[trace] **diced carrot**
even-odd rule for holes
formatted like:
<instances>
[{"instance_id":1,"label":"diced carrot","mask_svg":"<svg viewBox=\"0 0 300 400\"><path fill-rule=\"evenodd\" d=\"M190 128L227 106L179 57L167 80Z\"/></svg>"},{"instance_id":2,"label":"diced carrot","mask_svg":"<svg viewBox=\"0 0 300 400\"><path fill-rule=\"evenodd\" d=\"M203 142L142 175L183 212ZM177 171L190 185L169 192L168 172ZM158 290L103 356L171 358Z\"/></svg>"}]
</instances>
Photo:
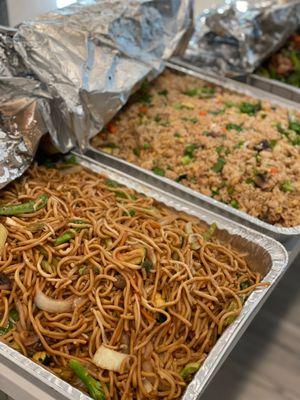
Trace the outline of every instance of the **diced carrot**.
<instances>
[{"instance_id":1,"label":"diced carrot","mask_svg":"<svg viewBox=\"0 0 300 400\"><path fill-rule=\"evenodd\" d=\"M275 167L271 167L269 171L271 174L277 174L279 171L279 169Z\"/></svg>"},{"instance_id":2,"label":"diced carrot","mask_svg":"<svg viewBox=\"0 0 300 400\"><path fill-rule=\"evenodd\" d=\"M117 126L114 122L110 122L107 126L108 131L111 133L116 133L117 131Z\"/></svg>"},{"instance_id":3,"label":"diced carrot","mask_svg":"<svg viewBox=\"0 0 300 400\"><path fill-rule=\"evenodd\" d=\"M147 113L148 110L146 106L143 106L139 107L139 113L145 113L143 114Z\"/></svg>"},{"instance_id":4,"label":"diced carrot","mask_svg":"<svg viewBox=\"0 0 300 400\"><path fill-rule=\"evenodd\" d=\"M203 110L201 110L200 112L199 110L199 115L202 116L206 116L207 115L207 111Z\"/></svg>"}]
</instances>

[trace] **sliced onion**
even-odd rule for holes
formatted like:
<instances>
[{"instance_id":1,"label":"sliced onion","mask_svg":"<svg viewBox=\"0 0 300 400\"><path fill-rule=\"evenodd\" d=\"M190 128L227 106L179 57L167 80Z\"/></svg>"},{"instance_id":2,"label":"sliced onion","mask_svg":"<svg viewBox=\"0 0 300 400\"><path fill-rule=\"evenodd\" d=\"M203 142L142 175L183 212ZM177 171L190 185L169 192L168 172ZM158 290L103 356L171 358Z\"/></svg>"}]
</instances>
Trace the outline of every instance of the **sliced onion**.
<instances>
[{"instance_id":1,"label":"sliced onion","mask_svg":"<svg viewBox=\"0 0 300 400\"><path fill-rule=\"evenodd\" d=\"M160 293L157 292L155 295L154 302L155 306L158 307L164 307L165 303L165 302L162 297Z\"/></svg>"},{"instance_id":2,"label":"sliced onion","mask_svg":"<svg viewBox=\"0 0 300 400\"><path fill-rule=\"evenodd\" d=\"M147 394L151 393L153 390L154 389L150 381L145 378L143 381L144 387Z\"/></svg>"},{"instance_id":3,"label":"sliced onion","mask_svg":"<svg viewBox=\"0 0 300 400\"><path fill-rule=\"evenodd\" d=\"M42 292L41 291L37 291L35 298L35 303L38 308L44 311L50 312L53 313L58 313L69 312L73 310L74 308L74 299L63 300L53 299L47 296Z\"/></svg>"},{"instance_id":4,"label":"sliced onion","mask_svg":"<svg viewBox=\"0 0 300 400\"><path fill-rule=\"evenodd\" d=\"M6 224L14 227L18 227L22 226L13 219L9 217L7 217L5 221Z\"/></svg>"},{"instance_id":5,"label":"sliced onion","mask_svg":"<svg viewBox=\"0 0 300 400\"><path fill-rule=\"evenodd\" d=\"M0 251L3 248L6 242L7 237L8 233L8 232L4 225L0 224Z\"/></svg>"},{"instance_id":6,"label":"sliced onion","mask_svg":"<svg viewBox=\"0 0 300 400\"><path fill-rule=\"evenodd\" d=\"M128 356L128 355L121 353L106 347L107 346L101 345L96 352L93 358L93 362L100 368L116 372L120 372L121 370L121 366L123 362Z\"/></svg>"}]
</instances>

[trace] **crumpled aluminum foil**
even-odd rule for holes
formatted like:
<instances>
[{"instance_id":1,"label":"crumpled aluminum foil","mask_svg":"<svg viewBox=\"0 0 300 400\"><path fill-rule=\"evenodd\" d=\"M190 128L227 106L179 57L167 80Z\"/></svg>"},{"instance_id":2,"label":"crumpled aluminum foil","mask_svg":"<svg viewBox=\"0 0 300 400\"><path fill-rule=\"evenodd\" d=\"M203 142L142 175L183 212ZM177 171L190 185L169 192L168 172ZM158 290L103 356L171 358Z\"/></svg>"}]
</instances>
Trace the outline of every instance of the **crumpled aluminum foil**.
<instances>
[{"instance_id":1,"label":"crumpled aluminum foil","mask_svg":"<svg viewBox=\"0 0 300 400\"><path fill-rule=\"evenodd\" d=\"M222 6L205 10L195 18L195 32L183 57L184 60L192 64L229 76L238 76L253 72L258 65L273 52L283 45L287 38L300 27L300 0L262 0L258 1L244 0L236 0L228 1Z\"/></svg>"},{"instance_id":2,"label":"crumpled aluminum foil","mask_svg":"<svg viewBox=\"0 0 300 400\"><path fill-rule=\"evenodd\" d=\"M192 22L192 0L106 0L81 0L69 7L45 14L33 20L22 23L16 30L0 30L0 116L7 109L13 97L22 98L25 109L35 109L31 116L36 123L34 130L40 134L29 135L29 131L21 128L23 122L21 117L15 120L11 131L12 124L6 124L5 129L6 133L0 143L0 168L4 168L2 160L6 159L6 174L0 183L0 187L22 173L34 153L39 138L44 131L49 132L57 148L64 153L77 146L83 150L88 144L90 138L99 132L125 103L130 95L146 77L153 78L163 70L165 60L184 50L190 38ZM35 142L25 149L23 144L30 142L34 138ZM19 82L20 78L24 79L21 86ZM4 129L0 122L0 129ZM9 169L15 172L10 174ZM9 112L13 115L13 109Z\"/></svg>"}]
</instances>

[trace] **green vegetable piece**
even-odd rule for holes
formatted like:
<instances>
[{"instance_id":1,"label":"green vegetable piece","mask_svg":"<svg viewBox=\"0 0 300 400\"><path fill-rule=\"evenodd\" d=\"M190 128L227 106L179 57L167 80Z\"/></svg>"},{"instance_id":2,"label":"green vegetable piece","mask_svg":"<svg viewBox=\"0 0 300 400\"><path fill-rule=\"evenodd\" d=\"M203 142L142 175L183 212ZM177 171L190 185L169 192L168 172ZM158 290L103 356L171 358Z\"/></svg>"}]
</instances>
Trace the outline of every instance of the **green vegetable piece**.
<instances>
[{"instance_id":1,"label":"green vegetable piece","mask_svg":"<svg viewBox=\"0 0 300 400\"><path fill-rule=\"evenodd\" d=\"M212 196L213 197L217 195L219 195L219 193L220 193L218 188L214 188L211 190Z\"/></svg>"},{"instance_id":2,"label":"green vegetable piece","mask_svg":"<svg viewBox=\"0 0 300 400\"><path fill-rule=\"evenodd\" d=\"M230 203L230 204L233 208L238 209L239 207L238 201L235 199L233 199Z\"/></svg>"},{"instance_id":3,"label":"green vegetable piece","mask_svg":"<svg viewBox=\"0 0 300 400\"><path fill-rule=\"evenodd\" d=\"M174 137L179 138L182 136L177 132L175 132L174 135Z\"/></svg>"},{"instance_id":4,"label":"green vegetable piece","mask_svg":"<svg viewBox=\"0 0 300 400\"><path fill-rule=\"evenodd\" d=\"M75 155L70 155L69 157L65 157L65 164L77 165L78 164L77 159Z\"/></svg>"},{"instance_id":5,"label":"green vegetable piece","mask_svg":"<svg viewBox=\"0 0 300 400\"><path fill-rule=\"evenodd\" d=\"M200 363L189 363L180 371L180 375L183 380L185 380L191 375L195 373L199 370L200 366Z\"/></svg>"},{"instance_id":6,"label":"green vegetable piece","mask_svg":"<svg viewBox=\"0 0 300 400\"><path fill-rule=\"evenodd\" d=\"M236 301L234 300L232 300L229 305L227 310L228 312L232 312L238 310L238 305ZM225 322L225 326L227 326L233 323L237 316L238 315L232 315L227 318Z\"/></svg>"},{"instance_id":7,"label":"green vegetable piece","mask_svg":"<svg viewBox=\"0 0 300 400\"><path fill-rule=\"evenodd\" d=\"M0 215L6 215L10 216L15 215L35 212L43 208L47 205L48 197L49 196L45 194L41 194L43 195L38 196L36 200L31 200L25 203L14 205L15 204L1 206L0 209Z\"/></svg>"},{"instance_id":8,"label":"green vegetable piece","mask_svg":"<svg viewBox=\"0 0 300 400\"><path fill-rule=\"evenodd\" d=\"M144 143L143 145L143 149L146 150L150 148L152 146L148 143Z\"/></svg>"},{"instance_id":9,"label":"green vegetable piece","mask_svg":"<svg viewBox=\"0 0 300 400\"><path fill-rule=\"evenodd\" d=\"M194 153L197 148L197 145L193 144L190 144L186 145L186 146L184 150L184 155L188 156L192 158L194 157Z\"/></svg>"},{"instance_id":10,"label":"green vegetable piece","mask_svg":"<svg viewBox=\"0 0 300 400\"><path fill-rule=\"evenodd\" d=\"M138 93L138 101L139 101L146 104L151 104L152 98L152 97L149 92L150 88L150 84L146 79L142 84L140 89Z\"/></svg>"},{"instance_id":11,"label":"green vegetable piece","mask_svg":"<svg viewBox=\"0 0 300 400\"><path fill-rule=\"evenodd\" d=\"M181 110L181 109L185 108L183 104L179 102L177 102L173 104L173 108L177 110Z\"/></svg>"},{"instance_id":12,"label":"green vegetable piece","mask_svg":"<svg viewBox=\"0 0 300 400\"><path fill-rule=\"evenodd\" d=\"M188 89L188 90L184 92L184 94L190 97L194 97L197 96L201 98L211 97L211 96L215 94L215 90L216 91L214 87L204 86L203 87L195 88Z\"/></svg>"},{"instance_id":13,"label":"green vegetable piece","mask_svg":"<svg viewBox=\"0 0 300 400\"><path fill-rule=\"evenodd\" d=\"M120 187L119 183L115 181L110 179L106 179L105 182L105 184L109 187L113 188L117 188Z\"/></svg>"},{"instance_id":14,"label":"green vegetable piece","mask_svg":"<svg viewBox=\"0 0 300 400\"><path fill-rule=\"evenodd\" d=\"M157 175L161 176L165 176L165 172L162 168L158 167L153 167L152 169L152 173L153 172Z\"/></svg>"},{"instance_id":15,"label":"green vegetable piece","mask_svg":"<svg viewBox=\"0 0 300 400\"><path fill-rule=\"evenodd\" d=\"M242 102L239 107L239 109L241 113L245 113L251 116L253 116L258 112L262 110L261 102L259 102L255 104L246 102Z\"/></svg>"},{"instance_id":16,"label":"green vegetable piece","mask_svg":"<svg viewBox=\"0 0 300 400\"><path fill-rule=\"evenodd\" d=\"M245 182L248 184L254 184L254 180L251 178L247 178Z\"/></svg>"},{"instance_id":17,"label":"green vegetable piece","mask_svg":"<svg viewBox=\"0 0 300 400\"><path fill-rule=\"evenodd\" d=\"M227 108L231 108L239 106L237 104L231 101L226 101L225 103L224 101L224 106Z\"/></svg>"},{"instance_id":18,"label":"green vegetable piece","mask_svg":"<svg viewBox=\"0 0 300 400\"><path fill-rule=\"evenodd\" d=\"M280 189L284 192L292 192L294 189L293 185L291 181L287 180L288 181L285 181L281 184Z\"/></svg>"},{"instance_id":19,"label":"green vegetable piece","mask_svg":"<svg viewBox=\"0 0 300 400\"><path fill-rule=\"evenodd\" d=\"M191 88L184 92L185 95L192 97L194 97L198 95L198 89L196 88Z\"/></svg>"},{"instance_id":20,"label":"green vegetable piece","mask_svg":"<svg viewBox=\"0 0 300 400\"><path fill-rule=\"evenodd\" d=\"M222 109L218 109L209 111L209 114L213 115L217 115L224 114L225 110L223 107Z\"/></svg>"},{"instance_id":21,"label":"green vegetable piece","mask_svg":"<svg viewBox=\"0 0 300 400\"><path fill-rule=\"evenodd\" d=\"M86 369L79 361L72 359L71 359L69 363L70 368L71 368L78 378L84 383L87 388L90 395L94 400L106 400L106 397L102 387L101 383L95 379L90 375Z\"/></svg>"},{"instance_id":22,"label":"green vegetable piece","mask_svg":"<svg viewBox=\"0 0 300 400\"><path fill-rule=\"evenodd\" d=\"M230 123L226 125L226 129L230 131L231 130L236 130L237 132L241 132L243 129L243 124L238 124Z\"/></svg>"},{"instance_id":23,"label":"green vegetable piece","mask_svg":"<svg viewBox=\"0 0 300 400\"><path fill-rule=\"evenodd\" d=\"M243 282L240 284L240 289L243 290L244 290L251 286L251 282L248 280Z\"/></svg>"},{"instance_id":24,"label":"green vegetable piece","mask_svg":"<svg viewBox=\"0 0 300 400\"><path fill-rule=\"evenodd\" d=\"M213 166L212 168L214 172L218 173L222 172L223 168L226 163L226 161L223 157L219 157L217 161Z\"/></svg>"},{"instance_id":25,"label":"green vegetable piece","mask_svg":"<svg viewBox=\"0 0 300 400\"><path fill-rule=\"evenodd\" d=\"M237 149L241 148L243 146L245 142L243 139L242 141L238 142L239 143L235 145L234 148Z\"/></svg>"},{"instance_id":26,"label":"green vegetable piece","mask_svg":"<svg viewBox=\"0 0 300 400\"><path fill-rule=\"evenodd\" d=\"M193 161L193 157L192 159L189 155L187 155L181 158L181 162L183 165L187 165L191 163Z\"/></svg>"},{"instance_id":27,"label":"green vegetable piece","mask_svg":"<svg viewBox=\"0 0 300 400\"><path fill-rule=\"evenodd\" d=\"M296 121L289 121L289 129L290 129L297 133L298 134L300 134L300 122Z\"/></svg>"},{"instance_id":28,"label":"green vegetable piece","mask_svg":"<svg viewBox=\"0 0 300 400\"><path fill-rule=\"evenodd\" d=\"M86 270L86 266L81 266L83 267L79 268L78 273L79 271L79 275L82 275L80 276L84 275L84 274Z\"/></svg>"},{"instance_id":29,"label":"green vegetable piece","mask_svg":"<svg viewBox=\"0 0 300 400\"><path fill-rule=\"evenodd\" d=\"M222 145L221 145L217 147L216 146L216 151L220 156L223 152L223 154L228 155L230 152L230 150L226 147Z\"/></svg>"},{"instance_id":30,"label":"green vegetable piece","mask_svg":"<svg viewBox=\"0 0 300 400\"><path fill-rule=\"evenodd\" d=\"M234 187L232 186L228 186L227 188L227 192L230 196L231 195L234 193Z\"/></svg>"},{"instance_id":31,"label":"green vegetable piece","mask_svg":"<svg viewBox=\"0 0 300 400\"><path fill-rule=\"evenodd\" d=\"M56 246L63 244L68 242L75 237L75 232L71 231L66 231L65 233L55 239L54 244Z\"/></svg>"},{"instance_id":32,"label":"green vegetable piece","mask_svg":"<svg viewBox=\"0 0 300 400\"><path fill-rule=\"evenodd\" d=\"M216 223L212 223L214 224L211 224L207 230L207 231L204 232L202 236L203 236L204 240L209 241L211 239L215 232L217 228L217 224Z\"/></svg>"},{"instance_id":33,"label":"green vegetable piece","mask_svg":"<svg viewBox=\"0 0 300 400\"><path fill-rule=\"evenodd\" d=\"M193 124L197 124L199 121L199 119L195 117L191 118L190 117L190 122Z\"/></svg>"},{"instance_id":34,"label":"green vegetable piece","mask_svg":"<svg viewBox=\"0 0 300 400\"><path fill-rule=\"evenodd\" d=\"M135 156L140 157L140 155L141 151L139 147L137 147L133 149L133 152Z\"/></svg>"},{"instance_id":35,"label":"green vegetable piece","mask_svg":"<svg viewBox=\"0 0 300 400\"><path fill-rule=\"evenodd\" d=\"M166 97L168 96L168 90L165 89L159 92L158 91L158 95Z\"/></svg>"},{"instance_id":36,"label":"green vegetable piece","mask_svg":"<svg viewBox=\"0 0 300 400\"><path fill-rule=\"evenodd\" d=\"M153 266L153 262L150 259L146 258L145 258L143 262L142 261L141 266L147 271L145 272L150 272Z\"/></svg>"},{"instance_id":37,"label":"green vegetable piece","mask_svg":"<svg viewBox=\"0 0 300 400\"><path fill-rule=\"evenodd\" d=\"M121 191L116 191L114 192L116 197L124 199L128 199L128 197L125 192Z\"/></svg>"},{"instance_id":38,"label":"green vegetable piece","mask_svg":"<svg viewBox=\"0 0 300 400\"><path fill-rule=\"evenodd\" d=\"M14 309L12 309L9 313L8 322L6 326L4 327L0 327L0 336L4 335L10 331L14 326L19 319L19 315L17 311Z\"/></svg>"},{"instance_id":39,"label":"green vegetable piece","mask_svg":"<svg viewBox=\"0 0 300 400\"><path fill-rule=\"evenodd\" d=\"M286 134L286 130L284 129L280 123L279 122L276 126L277 129L279 133L284 134Z\"/></svg>"}]
</instances>

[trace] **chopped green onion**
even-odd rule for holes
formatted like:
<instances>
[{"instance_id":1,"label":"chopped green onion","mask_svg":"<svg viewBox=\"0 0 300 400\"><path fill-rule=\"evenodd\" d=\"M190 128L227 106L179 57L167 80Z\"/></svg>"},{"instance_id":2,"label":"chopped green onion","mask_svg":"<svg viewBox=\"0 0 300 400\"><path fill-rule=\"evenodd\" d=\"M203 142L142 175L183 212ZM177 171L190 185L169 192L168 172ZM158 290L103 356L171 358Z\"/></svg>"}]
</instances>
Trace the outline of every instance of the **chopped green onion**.
<instances>
[{"instance_id":1,"label":"chopped green onion","mask_svg":"<svg viewBox=\"0 0 300 400\"><path fill-rule=\"evenodd\" d=\"M168 96L168 90L165 89L159 92L158 91L158 95L166 97Z\"/></svg>"},{"instance_id":2,"label":"chopped green onion","mask_svg":"<svg viewBox=\"0 0 300 400\"><path fill-rule=\"evenodd\" d=\"M259 102L255 104L246 102L242 102L239 107L240 112L243 113L253 116L258 112L262 110L261 102Z\"/></svg>"},{"instance_id":3,"label":"chopped green onion","mask_svg":"<svg viewBox=\"0 0 300 400\"><path fill-rule=\"evenodd\" d=\"M226 129L230 131L231 130L236 130L237 132L241 132L243 129L243 124L238 124L230 123L226 125Z\"/></svg>"},{"instance_id":4,"label":"chopped green onion","mask_svg":"<svg viewBox=\"0 0 300 400\"><path fill-rule=\"evenodd\" d=\"M193 157L192 159L189 155L187 155L181 158L181 162L183 165L187 165L191 163L193 161Z\"/></svg>"},{"instance_id":5,"label":"chopped green onion","mask_svg":"<svg viewBox=\"0 0 300 400\"><path fill-rule=\"evenodd\" d=\"M238 209L239 207L238 201L235 199L233 199L230 203L230 204L233 208Z\"/></svg>"},{"instance_id":6,"label":"chopped green onion","mask_svg":"<svg viewBox=\"0 0 300 400\"><path fill-rule=\"evenodd\" d=\"M196 151L197 147L197 145L193 144L188 144L187 146L186 144L184 151L184 155L189 156L191 158L195 157L194 156L194 152Z\"/></svg>"},{"instance_id":7,"label":"chopped green onion","mask_svg":"<svg viewBox=\"0 0 300 400\"><path fill-rule=\"evenodd\" d=\"M213 166L212 168L214 172L218 173L222 172L223 168L226 163L226 161L223 157L219 157L217 161Z\"/></svg>"},{"instance_id":8,"label":"chopped green onion","mask_svg":"<svg viewBox=\"0 0 300 400\"><path fill-rule=\"evenodd\" d=\"M139 147L137 147L133 149L133 152L135 156L140 157L140 153L141 151Z\"/></svg>"},{"instance_id":9,"label":"chopped green onion","mask_svg":"<svg viewBox=\"0 0 300 400\"><path fill-rule=\"evenodd\" d=\"M292 192L294 189L293 185L291 181L287 180L282 183L280 187L283 192Z\"/></svg>"},{"instance_id":10,"label":"chopped green onion","mask_svg":"<svg viewBox=\"0 0 300 400\"><path fill-rule=\"evenodd\" d=\"M153 172L157 175L161 176L165 176L165 172L162 168L158 167L153 167L152 169L152 173Z\"/></svg>"}]
</instances>

